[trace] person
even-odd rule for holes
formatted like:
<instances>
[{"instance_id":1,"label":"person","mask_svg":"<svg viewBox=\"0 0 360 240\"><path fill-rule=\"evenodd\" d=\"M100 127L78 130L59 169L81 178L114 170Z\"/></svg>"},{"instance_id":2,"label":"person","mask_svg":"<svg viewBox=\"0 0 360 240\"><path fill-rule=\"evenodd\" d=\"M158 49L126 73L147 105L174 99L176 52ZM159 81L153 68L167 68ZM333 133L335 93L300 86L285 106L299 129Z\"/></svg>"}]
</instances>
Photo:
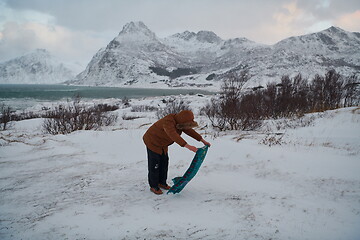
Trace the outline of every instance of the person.
<instances>
[{"instance_id":1,"label":"person","mask_svg":"<svg viewBox=\"0 0 360 240\"><path fill-rule=\"evenodd\" d=\"M205 145L210 146L210 143L204 140L201 135L196 132L193 128L199 125L194 120L194 115L192 111L188 110L184 110L176 114L170 114L155 122L146 132L143 137L143 140L147 148L148 162L148 180L150 187L150 191L156 194L162 194L163 192L160 188L167 190L171 187L166 183L167 178L169 161L168 152L168 146L175 142L181 146L186 148L191 151L196 152L197 148L194 146L190 145L180 136L183 132L198 141L200 141Z\"/></svg>"}]
</instances>

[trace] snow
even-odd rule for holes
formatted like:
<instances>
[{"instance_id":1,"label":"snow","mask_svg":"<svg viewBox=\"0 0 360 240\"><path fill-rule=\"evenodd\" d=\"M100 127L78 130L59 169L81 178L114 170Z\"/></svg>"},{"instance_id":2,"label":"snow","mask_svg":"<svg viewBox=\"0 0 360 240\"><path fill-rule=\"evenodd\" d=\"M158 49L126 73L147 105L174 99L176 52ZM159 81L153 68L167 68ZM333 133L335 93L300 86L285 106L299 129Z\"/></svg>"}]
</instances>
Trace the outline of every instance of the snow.
<instances>
[{"instance_id":1,"label":"snow","mask_svg":"<svg viewBox=\"0 0 360 240\"><path fill-rule=\"evenodd\" d=\"M76 74L83 70L82 66L78 64L69 62L64 63L57 58L51 55L51 53L44 49L38 49L17 58L1 63L0 64L0 84L55 84L62 83L66 81L74 78Z\"/></svg>"},{"instance_id":2,"label":"snow","mask_svg":"<svg viewBox=\"0 0 360 240\"><path fill-rule=\"evenodd\" d=\"M42 132L42 119L33 119L14 123L10 130L0 132L0 239L9 239L302 239L360 239L360 177L358 173L360 166L360 112L359 108L348 108L306 115L301 123L297 120L285 120L269 121L261 130L254 132L235 132L220 133L208 127L198 130L212 145L202 166L196 176L180 194L156 195L150 192L147 182L147 164L146 149L142 141L142 135L156 119L154 112L131 112L131 108L118 109L119 120L115 125L98 131L80 131L67 135L49 135ZM170 148L170 161L168 183L175 177L183 174L190 164L193 153L174 144ZM199 115L200 107L210 99L206 97L182 96L186 101L190 102L200 126L209 124L205 117ZM163 96L131 100L131 106L143 105L162 106ZM279 139L280 144L268 145L271 135ZM124 114L141 117L133 120L120 119ZM185 136L189 143L198 147L203 145Z\"/></svg>"}]
</instances>

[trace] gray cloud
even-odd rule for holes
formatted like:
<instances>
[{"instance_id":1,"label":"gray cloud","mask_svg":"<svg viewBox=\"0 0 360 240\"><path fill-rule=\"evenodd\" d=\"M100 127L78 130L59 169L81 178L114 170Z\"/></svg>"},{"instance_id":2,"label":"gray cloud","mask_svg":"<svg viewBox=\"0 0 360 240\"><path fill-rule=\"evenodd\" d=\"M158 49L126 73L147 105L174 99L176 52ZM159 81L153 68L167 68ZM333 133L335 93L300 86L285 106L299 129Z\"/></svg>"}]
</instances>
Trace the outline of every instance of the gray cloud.
<instances>
[{"instance_id":1,"label":"gray cloud","mask_svg":"<svg viewBox=\"0 0 360 240\"><path fill-rule=\"evenodd\" d=\"M1 31L0 50L0 62L8 60L25 54L26 53L38 48L45 48L64 61L69 62L78 63L84 66L89 62L91 58L100 48L108 43L108 39L100 37L95 34L79 32L74 32L58 26L49 26L41 24L32 23L24 24L20 24L13 22L9 22L3 26L3 30Z\"/></svg>"},{"instance_id":2,"label":"gray cloud","mask_svg":"<svg viewBox=\"0 0 360 240\"><path fill-rule=\"evenodd\" d=\"M338 0L320 0L316 1L312 0L298 0L297 3L298 6L303 9L307 12L312 14L313 15L319 20L326 20L333 19L347 13L350 13L360 9L360 1L356 0L348 0L344 1Z\"/></svg>"},{"instance_id":3,"label":"gray cloud","mask_svg":"<svg viewBox=\"0 0 360 240\"><path fill-rule=\"evenodd\" d=\"M7 5L12 8L20 10L27 10L29 9L49 14L56 18L57 24L68 27L72 29L97 31L110 30L121 30L121 26L130 21L142 20L151 27L152 26L157 30L165 29L164 32L173 29L192 30L201 29L217 31L221 31L221 26L228 28L227 26L243 28L255 27L261 22L267 19L271 18L272 13L280 7L278 6L288 2L284 0L266 1L255 0L251 1L243 1L229 0L225 1L211 0L184 0L180 1L170 0L159 0L155 1L143 0L109 0L105 1L91 0L80 0L76 1L70 0L53 1L43 0L8 0Z\"/></svg>"},{"instance_id":4,"label":"gray cloud","mask_svg":"<svg viewBox=\"0 0 360 240\"><path fill-rule=\"evenodd\" d=\"M177 32L174 30L211 30L226 38L229 37L241 37L241 35L235 36L235 33L249 32L249 29L261 26L264 22L269 23L273 22L273 15L277 12L286 11L282 6L291 2L296 2L297 6L313 16L313 21L328 20L345 13L360 9L360 1L352 0L342 1L320 0L316 1L310 0L295 1L283 0L274 0L270 1L256 0L249 1L229 0L222 1L214 0L184 0L180 1L172 0L157 0L153 1L145 0L105 0L101 1L95 0L59 0L55 1L41 0L6 0L7 5L14 9L39 11L54 16L56 20L56 24L76 30L101 31L120 31L122 26L129 21L136 21L141 20L157 33L160 32Z\"/></svg>"},{"instance_id":5,"label":"gray cloud","mask_svg":"<svg viewBox=\"0 0 360 240\"><path fill-rule=\"evenodd\" d=\"M121 31L123 25L131 21L142 21L159 36L163 37L187 30L191 31L208 30L213 31L224 39L239 37L246 37L257 42L272 44L284 38L307 33L336 23L336 19L345 14L353 13L360 8L360 1L356 0L273 0L269 1L257 0L248 1L242 0L113 0L56 0L52 1L46 0L0 0L9 9L17 13L17 18L27 19L23 14L29 11L40 13L52 19L49 23L40 23L55 27L56 33L49 31L50 36L62 38L73 43L67 43L71 57L76 57L75 52L84 59L88 58L90 50L93 55L99 48L104 46ZM0 54L9 55L5 53L8 47L12 46L13 52L18 52L22 49L29 49L33 47L54 48L54 42L44 41L37 31L19 23L17 35L18 39L11 39L9 34L1 24L7 21L0 12ZM359 29L344 29L354 31L360 31L360 25L352 24ZM32 39L32 43L21 39Z\"/></svg>"},{"instance_id":6,"label":"gray cloud","mask_svg":"<svg viewBox=\"0 0 360 240\"><path fill-rule=\"evenodd\" d=\"M7 5L14 9L39 11L54 16L57 24L76 30L103 31L115 30L120 31L122 26L127 22L141 20L156 32L177 32L174 30L212 30L224 37L241 37L234 34L241 33L243 28L245 33L250 31L246 29L256 28L260 26L265 22L270 23L274 21L272 18L275 12L285 11L282 6L294 1L284 0L274 0L270 1L256 0L249 1L229 0L222 1L214 0L184 0L180 1L170 0L157 0L153 1L145 0L106 0L102 1L94 0L59 0L55 1L41 0L6 0ZM341 14L352 11L360 8L360 1L353 0L341 1L320 0L316 1L310 0L303 0L301 1L295 1L298 7L312 15L315 21L331 19ZM233 29L234 35L229 31ZM328 7L318 7L323 5ZM229 29L225 31L222 29Z\"/></svg>"},{"instance_id":7,"label":"gray cloud","mask_svg":"<svg viewBox=\"0 0 360 240\"><path fill-rule=\"evenodd\" d=\"M36 46L37 39L36 38L35 33L29 30L21 28L18 24L14 23L7 23L4 27L2 33L4 37L0 42L0 61L15 57L20 55L32 49Z\"/></svg>"}]
</instances>

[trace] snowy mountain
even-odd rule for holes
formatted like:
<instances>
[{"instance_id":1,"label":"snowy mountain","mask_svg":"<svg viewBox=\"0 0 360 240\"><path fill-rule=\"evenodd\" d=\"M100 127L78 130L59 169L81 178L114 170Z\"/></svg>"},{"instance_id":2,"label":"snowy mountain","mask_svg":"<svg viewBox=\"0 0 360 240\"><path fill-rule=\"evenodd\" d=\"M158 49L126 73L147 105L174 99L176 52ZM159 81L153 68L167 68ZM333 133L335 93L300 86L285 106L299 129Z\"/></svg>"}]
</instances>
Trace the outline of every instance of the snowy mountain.
<instances>
[{"instance_id":1,"label":"snowy mountain","mask_svg":"<svg viewBox=\"0 0 360 240\"><path fill-rule=\"evenodd\" d=\"M142 22L130 22L124 26L121 32L108 45L97 52L84 70L75 77L75 73L79 72L55 59L45 50L38 50L33 53L0 64L0 83L61 83L85 85L151 87L155 88L170 87L205 87L209 89L218 89L222 79L229 75L245 69L249 71L251 78L248 83L249 87L265 84L270 81L279 81L282 75L293 76L300 73L307 78L311 78L316 74L323 74L332 68L344 75L360 74L360 33L348 32L336 27L332 27L323 31L306 35L287 38L273 45L266 45L257 43L245 38L239 38L224 40L211 31L205 31L193 32L187 31L164 38L159 38Z\"/></svg>"},{"instance_id":2,"label":"snowy mountain","mask_svg":"<svg viewBox=\"0 0 360 240\"><path fill-rule=\"evenodd\" d=\"M88 65L85 71L80 74L70 83L89 85L123 86L127 85L161 87L165 86L176 87L218 87L221 79L232 73L245 69L249 70L251 77L249 85L264 84L269 81L280 80L281 76L301 73L306 77L310 78L316 74L323 74L332 67L344 75L352 75L360 72L360 33L351 33L336 27L332 27L321 32L285 39L271 46L256 43L244 38L239 38L224 40L211 31L200 31L196 33L187 31L173 35L163 39L159 38L141 22L132 22L125 25L118 36L96 54Z\"/></svg>"},{"instance_id":3,"label":"snowy mountain","mask_svg":"<svg viewBox=\"0 0 360 240\"><path fill-rule=\"evenodd\" d=\"M271 57L270 55L263 59L268 63L274 58L273 64L268 66L267 70L270 77L276 71L280 74L286 74L289 72L295 72L304 73L308 76L312 76L316 73L324 74L330 67L345 75L360 74L360 33L354 33L348 32L336 27L330 27L330 28L320 32L286 39L279 42L272 47Z\"/></svg>"},{"instance_id":4,"label":"snowy mountain","mask_svg":"<svg viewBox=\"0 0 360 240\"><path fill-rule=\"evenodd\" d=\"M184 56L180 53L174 51L168 46L161 42L154 33L149 30L142 22L132 22L124 26L118 36L111 41L104 49L100 49L96 55L92 59L85 70L77 76L76 84L95 85L130 85L140 80L159 79L164 78L152 72L151 67L164 66L173 67L177 66L182 67L188 66Z\"/></svg>"},{"instance_id":5,"label":"snowy mountain","mask_svg":"<svg viewBox=\"0 0 360 240\"><path fill-rule=\"evenodd\" d=\"M20 57L1 63L0 64L0 83L7 84L16 84L20 83L25 84L51 84L60 83L75 77L76 73L71 66L66 65L51 55L47 50L43 49L37 49L36 51L32 52Z\"/></svg>"}]
</instances>

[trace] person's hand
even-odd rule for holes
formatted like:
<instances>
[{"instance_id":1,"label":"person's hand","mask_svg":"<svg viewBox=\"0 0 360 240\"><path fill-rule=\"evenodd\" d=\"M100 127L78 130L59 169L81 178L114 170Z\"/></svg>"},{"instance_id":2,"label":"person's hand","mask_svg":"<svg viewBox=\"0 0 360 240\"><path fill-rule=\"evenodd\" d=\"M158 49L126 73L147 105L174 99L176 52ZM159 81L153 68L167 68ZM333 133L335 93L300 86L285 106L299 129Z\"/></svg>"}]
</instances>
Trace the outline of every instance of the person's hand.
<instances>
[{"instance_id":1,"label":"person's hand","mask_svg":"<svg viewBox=\"0 0 360 240\"><path fill-rule=\"evenodd\" d=\"M198 149L194 146L187 144L184 146L191 151L195 152L196 153Z\"/></svg>"},{"instance_id":2,"label":"person's hand","mask_svg":"<svg viewBox=\"0 0 360 240\"><path fill-rule=\"evenodd\" d=\"M211 144L210 143L203 139L201 139L201 142L205 145L209 146L210 148Z\"/></svg>"}]
</instances>

